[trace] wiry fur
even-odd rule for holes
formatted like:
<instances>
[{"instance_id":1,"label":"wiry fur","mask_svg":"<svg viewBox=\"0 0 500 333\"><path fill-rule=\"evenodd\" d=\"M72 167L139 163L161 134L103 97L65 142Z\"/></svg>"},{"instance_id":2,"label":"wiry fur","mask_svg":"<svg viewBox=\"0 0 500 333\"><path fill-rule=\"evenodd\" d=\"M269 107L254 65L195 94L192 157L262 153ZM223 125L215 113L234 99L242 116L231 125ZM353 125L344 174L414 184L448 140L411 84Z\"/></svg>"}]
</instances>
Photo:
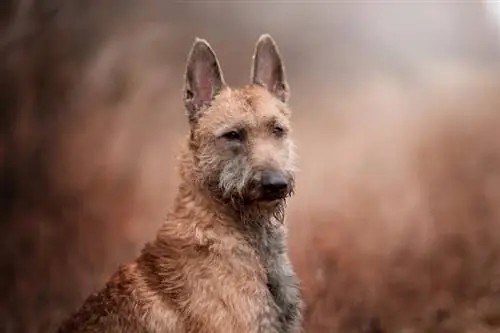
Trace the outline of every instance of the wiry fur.
<instances>
[{"instance_id":1,"label":"wiry fur","mask_svg":"<svg viewBox=\"0 0 500 333\"><path fill-rule=\"evenodd\" d=\"M286 105L288 86L285 80L284 69L275 44L269 36L262 36L257 43L252 74L252 84L235 90L225 84L215 53L205 41L197 39L188 59L185 94L185 102L191 129L180 159L180 172L181 182L174 206L154 241L146 245L138 258L131 264L123 265L102 290L89 297L80 310L60 327L59 333L76 332L127 332L254 333L291 333L300 331L300 298L297 282L286 252L286 235L284 223L285 198L293 193L294 161L293 143L290 138L289 110ZM276 170L285 176L289 186L277 199L263 200L258 176L265 170ZM230 140L223 134L236 129L241 130L244 135L241 140Z\"/></svg>"}]
</instances>

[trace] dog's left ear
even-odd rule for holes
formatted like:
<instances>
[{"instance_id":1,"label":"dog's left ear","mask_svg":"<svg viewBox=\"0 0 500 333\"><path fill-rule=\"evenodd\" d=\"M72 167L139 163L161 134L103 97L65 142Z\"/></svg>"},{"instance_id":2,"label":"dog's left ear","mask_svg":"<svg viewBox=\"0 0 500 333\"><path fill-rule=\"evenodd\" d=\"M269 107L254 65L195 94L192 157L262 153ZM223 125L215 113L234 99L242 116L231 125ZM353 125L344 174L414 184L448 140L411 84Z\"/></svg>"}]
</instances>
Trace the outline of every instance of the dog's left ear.
<instances>
[{"instance_id":1,"label":"dog's left ear","mask_svg":"<svg viewBox=\"0 0 500 333\"><path fill-rule=\"evenodd\" d=\"M287 102L289 95L289 87L286 78L284 65L275 42L269 34L261 35L256 44L253 59L251 74L251 82L262 86L266 88L276 97L283 102Z\"/></svg>"}]
</instances>

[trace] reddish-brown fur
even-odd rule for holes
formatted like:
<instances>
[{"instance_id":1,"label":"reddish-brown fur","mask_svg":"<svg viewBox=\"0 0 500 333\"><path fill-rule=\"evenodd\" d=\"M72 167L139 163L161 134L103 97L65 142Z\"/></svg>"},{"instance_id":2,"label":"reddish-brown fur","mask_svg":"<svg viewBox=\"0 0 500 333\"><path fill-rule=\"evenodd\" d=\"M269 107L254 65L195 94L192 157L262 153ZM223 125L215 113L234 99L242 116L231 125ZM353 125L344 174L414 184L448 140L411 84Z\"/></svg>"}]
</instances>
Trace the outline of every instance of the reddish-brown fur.
<instances>
[{"instance_id":1,"label":"reddish-brown fur","mask_svg":"<svg viewBox=\"0 0 500 333\"><path fill-rule=\"evenodd\" d=\"M207 332L257 332L276 333L298 332L300 322L300 301L296 280L285 250L284 206L286 197L293 192L293 145L290 137L289 110L286 105L288 89L280 56L272 39L266 35L260 38L255 51L251 85L237 89L228 87L225 83L214 52L205 41L197 39L189 56L186 75L185 102L190 124L190 132L180 159L181 183L172 209L154 241L146 245L138 258L130 264L121 266L103 289L88 298L81 309L60 327L59 333L72 332ZM263 199L263 184L255 185L256 179L268 170L280 173L287 181L287 190L270 199Z\"/></svg>"}]
</instances>

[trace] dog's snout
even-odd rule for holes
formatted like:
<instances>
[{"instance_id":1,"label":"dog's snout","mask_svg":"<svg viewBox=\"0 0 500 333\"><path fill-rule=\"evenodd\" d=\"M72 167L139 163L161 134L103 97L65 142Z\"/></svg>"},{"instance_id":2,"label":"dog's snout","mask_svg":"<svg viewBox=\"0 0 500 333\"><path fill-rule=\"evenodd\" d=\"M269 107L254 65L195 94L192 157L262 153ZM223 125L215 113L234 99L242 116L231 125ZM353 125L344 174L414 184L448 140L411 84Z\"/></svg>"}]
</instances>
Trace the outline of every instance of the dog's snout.
<instances>
[{"instance_id":1,"label":"dog's snout","mask_svg":"<svg viewBox=\"0 0 500 333\"><path fill-rule=\"evenodd\" d=\"M264 191L268 193L277 193L282 192L286 190L288 186L288 181L284 174L280 172L276 171L267 171L262 173L261 178L261 185Z\"/></svg>"}]
</instances>

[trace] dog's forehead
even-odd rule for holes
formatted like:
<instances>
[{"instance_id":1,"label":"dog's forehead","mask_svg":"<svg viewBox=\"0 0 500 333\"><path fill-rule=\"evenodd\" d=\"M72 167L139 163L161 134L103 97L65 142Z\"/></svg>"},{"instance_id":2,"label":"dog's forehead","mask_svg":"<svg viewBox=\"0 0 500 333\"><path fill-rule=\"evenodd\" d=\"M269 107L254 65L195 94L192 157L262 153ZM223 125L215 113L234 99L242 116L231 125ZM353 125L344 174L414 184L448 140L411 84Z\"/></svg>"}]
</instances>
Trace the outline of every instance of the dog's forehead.
<instances>
[{"instance_id":1,"label":"dog's forehead","mask_svg":"<svg viewBox=\"0 0 500 333\"><path fill-rule=\"evenodd\" d=\"M289 111L285 104L274 97L264 88L259 86L252 85L239 88L226 88L216 97L203 120L206 127L214 130L221 127L230 127L237 124L253 124L262 123L272 119L286 123L289 115Z\"/></svg>"}]
</instances>

